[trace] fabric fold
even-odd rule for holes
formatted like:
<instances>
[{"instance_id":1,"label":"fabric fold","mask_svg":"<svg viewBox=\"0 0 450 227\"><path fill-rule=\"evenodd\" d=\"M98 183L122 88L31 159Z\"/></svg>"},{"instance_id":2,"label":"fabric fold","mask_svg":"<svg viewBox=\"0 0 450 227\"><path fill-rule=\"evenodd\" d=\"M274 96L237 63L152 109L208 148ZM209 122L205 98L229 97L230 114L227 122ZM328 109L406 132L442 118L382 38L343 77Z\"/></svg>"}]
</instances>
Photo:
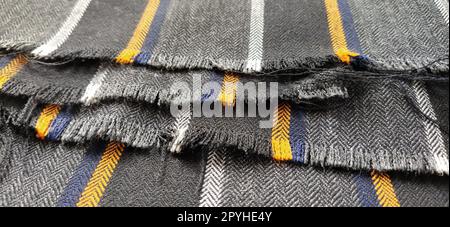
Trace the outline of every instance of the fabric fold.
<instances>
[{"instance_id":1,"label":"fabric fold","mask_svg":"<svg viewBox=\"0 0 450 227\"><path fill-rule=\"evenodd\" d=\"M78 143L85 143L98 138L110 141L115 140L134 147L145 148L156 146L178 152L187 148L204 147L215 149L222 147L236 148L241 151L260 154L282 161L292 161L303 164L325 166L342 167L354 169L373 169L381 171L392 170L448 174L448 142L445 138L445 121L447 112L430 115L428 106L424 109L423 92L427 92L426 86L417 91L417 83L412 84L404 81L381 80L369 82L356 82L348 86L349 98L336 104L335 100L325 103L322 109L308 109L290 102L280 102L277 108L273 110L274 119L256 117L209 117L205 116L195 117L192 111L182 112L177 116L172 115L167 107L141 104L124 100L103 102L90 106L62 106L55 114L47 114L46 110L54 105L32 101L15 102L12 96L9 102L2 103L2 108L9 111L13 124L39 131L41 127L40 119L45 119L46 139ZM272 128L260 128L260 122L270 120ZM427 105L432 105L433 101L427 96Z\"/></svg>"}]
</instances>

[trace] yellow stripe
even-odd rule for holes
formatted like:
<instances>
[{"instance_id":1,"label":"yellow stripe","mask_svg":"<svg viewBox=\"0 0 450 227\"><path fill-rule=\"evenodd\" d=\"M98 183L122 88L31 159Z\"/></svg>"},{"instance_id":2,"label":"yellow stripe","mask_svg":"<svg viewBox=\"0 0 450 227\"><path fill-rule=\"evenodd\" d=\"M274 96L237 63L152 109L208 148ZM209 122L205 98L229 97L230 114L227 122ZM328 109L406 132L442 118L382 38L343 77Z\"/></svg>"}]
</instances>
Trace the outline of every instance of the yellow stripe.
<instances>
[{"instance_id":1,"label":"yellow stripe","mask_svg":"<svg viewBox=\"0 0 450 227\"><path fill-rule=\"evenodd\" d=\"M376 192L380 205L383 207L400 207L400 204L395 193L394 187L388 174L379 172L373 170L372 172L371 170L371 177L373 181L373 186L374 184Z\"/></svg>"},{"instance_id":2,"label":"yellow stripe","mask_svg":"<svg viewBox=\"0 0 450 227\"><path fill-rule=\"evenodd\" d=\"M226 72L224 75L221 91L218 97L220 102L225 106L233 106L235 105L236 97L237 84L239 80L239 77L235 74L230 72Z\"/></svg>"},{"instance_id":3,"label":"yellow stripe","mask_svg":"<svg viewBox=\"0 0 450 227\"><path fill-rule=\"evenodd\" d=\"M133 62L133 58L139 53L142 46L149 30L158 7L160 3L160 0L149 0L145 9L131 39L130 39L128 44L126 48L117 56L116 61L118 63L124 64L128 64Z\"/></svg>"},{"instance_id":4,"label":"yellow stripe","mask_svg":"<svg viewBox=\"0 0 450 227\"><path fill-rule=\"evenodd\" d=\"M290 104L286 102L282 102L278 107L276 111L273 119L274 123L272 130L272 147L273 159L283 161L287 161L292 160L292 156L291 147L289 139L290 122L291 108Z\"/></svg>"},{"instance_id":5,"label":"yellow stripe","mask_svg":"<svg viewBox=\"0 0 450 227\"><path fill-rule=\"evenodd\" d=\"M0 69L0 90L3 86L3 85L13 77L14 77L16 73L20 71L23 66L27 63L27 60L25 56L20 54L10 61L4 68Z\"/></svg>"},{"instance_id":6,"label":"yellow stripe","mask_svg":"<svg viewBox=\"0 0 450 227\"><path fill-rule=\"evenodd\" d=\"M101 159L91 177L88 183L80 197L78 203L75 205L78 207L96 207L100 201L106 188L117 165L122 155L125 148L124 144L116 142L110 142L105 149L102 155Z\"/></svg>"},{"instance_id":7,"label":"yellow stripe","mask_svg":"<svg viewBox=\"0 0 450 227\"><path fill-rule=\"evenodd\" d=\"M50 126L52 122L60 112L61 108L59 105L53 104L48 104L42 111L37 121L35 126L36 134L37 137L42 140L47 136Z\"/></svg>"},{"instance_id":8,"label":"yellow stripe","mask_svg":"<svg viewBox=\"0 0 450 227\"><path fill-rule=\"evenodd\" d=\"M335 53L342 62L349 64L351 60L351 57L355 57L360 54L352 52L348 49L347 44L345 33L343 26L341 15L339 9L338 0L325 0L325 4L327 13L327 17L330 35L333 49Z\"/></svg>"}]
</instances>

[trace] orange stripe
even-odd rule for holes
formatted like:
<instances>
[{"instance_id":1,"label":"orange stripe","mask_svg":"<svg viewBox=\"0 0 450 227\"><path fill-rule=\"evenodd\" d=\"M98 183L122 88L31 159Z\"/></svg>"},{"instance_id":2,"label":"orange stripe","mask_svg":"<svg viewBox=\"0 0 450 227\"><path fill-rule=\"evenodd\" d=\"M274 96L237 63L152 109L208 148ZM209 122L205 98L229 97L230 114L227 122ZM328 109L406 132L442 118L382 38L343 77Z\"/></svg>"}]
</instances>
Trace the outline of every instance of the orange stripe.
<instances>
[{"instance_id":1,"label":"orange stripe","mask_svg":"<svg viewBox=\"0 0 450 227\"><path fill-rule=\"evenodd\" d=\"M373 170L372 172L371 170L371 177L373 181L378 199L379 202L382 207L400 207L400 204L395 193L395 190L390 178L388 174L379 172Z\"/></svg>"},{"instance_id":2,"label":"orange stripe","mask_svg":"<svg viewBox=\"0 0 450 227\"><path fill-rule=\"evenodd\" d=\"M341 16L338 3L338 0L325 0L325 5L327 13L327 16L329 31L334 52L342 62L349 64L351 60L351 57L355 57L359 55L358 53L355 53L349 50L347 44L345 33Z\"/></svg>"},{"instance_id":3,"label":"orange stripe","mask_svg":"<svg viewBox=\"0 0 450 227\"><path fill-rule=\"evenodd\" d=\"M42 111L35 125L36 135L39 139L44 140L47 135L49 131L50 126L53 121L59 113L61 109L62 108L58 105L54 104L48 104Z\"/></svg>"},{"instance_id":4,"label":"orange stripe","mask_svg":"<svg viewBox=\"0 0 450 227\"><path fill-rule=\"evenodd\" d=\"M3 85L13 77L14 77L16 73L20 71L23 66L28 62L25 56L20 54L17 56L8 63L4 68L0 69L0 90L3 86Z\"/></svg>"},{"instance_id":5,"label":"orange stripe","mask_svg":"<svg viewBox=\"0 0 450 227\"><path fill-rule=\"evenodd\" d=\"M290 104L286 102L282 102L278 107L275 113L274 120L274 125L272 129L272 134L271 138L272 144L272 151L273 159L283 161L287 161L292 160L292 154L289 135L290 125L291 108Z\"/></svg>"},{"instance_id":6,"label":"orange stripe","mask_svg":"<svg viewBox=\"0 0 450 227\"><path fill-rule=\"evenodd\" d=\"M80 197L78 203L75 205L78 207L96 207L99 203L108 184L119 161L123 153L125 148L124 144L116 142L110 142L105 149L102 156L100 161L97 166L84 190Z\"/></svg>"},{"instance_id":7,"label":"orange stripe","mask_svg":"<svg viewBox=\"0 0 450 227\"><path fill-rule=\"evenodd\" d=\"M218 97L220 102L225 106L234 106L235 104L236 98L237 84L239 80L239 77L235 74L230 72L226 72L224 75L221 91Z\"/></svg>"},{"instance_id":8,"label":"orange stripe","mask_svg":"<svg viewBox=\"0 0 450 227\"><path fill-rule=\"evenodd\" d=\"M156 13L158 7L160 3L160 0L149 0L141 18L134 32L134 33L127 46L116 58L116 62L123 64L128 64L132 63L135 56L139 54L140 50L141 49L151 25L154 17Z\"/></svg>"}]
</instances>

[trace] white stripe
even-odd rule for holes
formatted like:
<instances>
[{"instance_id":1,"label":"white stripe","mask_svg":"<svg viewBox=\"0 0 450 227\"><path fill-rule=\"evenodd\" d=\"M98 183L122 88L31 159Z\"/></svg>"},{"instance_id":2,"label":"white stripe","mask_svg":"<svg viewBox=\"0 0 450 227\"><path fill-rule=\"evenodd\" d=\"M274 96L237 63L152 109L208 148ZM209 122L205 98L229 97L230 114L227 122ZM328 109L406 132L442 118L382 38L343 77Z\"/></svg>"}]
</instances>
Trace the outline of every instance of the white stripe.
<instances>
[{"instance_id":1,"label":"white stripe","mask_svg":"<svg viewBox=\"0 0 450 227\"><path fill-rule=\"evenodd\" d=\"M82 97L80 98L80 102L85 104L86 105L90 105L93 103L97 102L96 95L99 90L104 82L105 78L106 78L107 72L106 68L102 66L100 66L97 71L96 73L86 88L84 93Z\"/></svg>"},{"instance_id":2,"label":"white stripe","mask_svg":"<svg viewBox=\"0 0 450 227\"><path fill-rule=\"evenodd\" d=\"M449 22L449 5L448 0L434 0L435 4L439 10L442 16L447 24L448 26Z\"/></svg>"},{"instance_id":3,"label":"white stripe","mask_svg":"<svg viewBox=\"0 0 450 227\"><path fill-rule=\"evenodd\" d=\"M251 0L251 8L250 31L249 38L248 57L248 61L245 70L248 72L261 71L262 66L263 48L264 24L264 0Z\"/></svg>"},{"instance_id":4,"label":"white stripe","mask_svg":"<svg viewBox=\"0 0 450 227\"><path fill-rule=\"evenodd\" d=\"M185 135L189 127L191 116L192 115L190 109L187 109L180 112L175 121L174 128L174 139L171 146L170 151L174 153L180 153L184 142Z\"/></svg>"},{"instance_id":5,"label":"white stripe","mask_svg":"<svg viewBox=\"0 0 450 227\"><path fill-rule=\"evenodd\" d=\"M202 207L217 207L221 205L221 202L224 184L225 170L226 160L224 159L225 155L223 151L219 151L213 150L215 151L209 151L208 154L206 167L204 179L202 187L200 203L199 206Z\"/></svg>"},{"instance_id":6,"label":"white stripe","mask_svg":"<svg viewBox=\"0 0 450 227\"><path fill-rule=\"evenodd\" d=\"M435 160L435 167L437 172L443 174L441 173L449 174L449 164L448 157L445 146L441 131L436 125L431 122L424 120L424 126L429 148ZM417 102L421 111L426 115L435 121L437 118L435 113L431 102L427 92L422 81L415 81L413 85L415 92Z\"/></svg>"},{"instance_id":7,"label":"white stripe","mask_svg":"<svg viewBox=\"0 0 450 227\"><path fill-rule=\"evenodd\" d=\"M47 56L53 52L63 44L72 32L79 22L91 1L92 0L79 0L75 5L72 10L69 16L66 20L62 26L54 36L44 44L32 51L32 54L37 55L35 56L43 57Z\"/></svg>"}]
</instances>

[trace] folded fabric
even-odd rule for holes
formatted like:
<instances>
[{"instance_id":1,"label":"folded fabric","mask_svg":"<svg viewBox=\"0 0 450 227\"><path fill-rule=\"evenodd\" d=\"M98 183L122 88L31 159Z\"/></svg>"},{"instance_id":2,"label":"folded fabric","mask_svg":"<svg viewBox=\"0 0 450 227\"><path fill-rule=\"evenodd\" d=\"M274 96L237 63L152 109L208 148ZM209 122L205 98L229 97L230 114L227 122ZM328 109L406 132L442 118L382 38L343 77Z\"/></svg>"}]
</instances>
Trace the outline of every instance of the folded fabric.
<instances>
[{"instance_id":1,"label":"folded fabric","mask_svg":"<svg viewBox=\"0 0 450 227\"><path fill-rule=\"evenodd\" d=\"M239 86L244 86L248 83L255 85L262 82L266 91L264 95L269 99L270 91L270 82L277 82L277 94L281 100L287 100L299 103L306 99L309 103L315 99L338 98L347 98L347 92L342 79L338 79L336 70L318 73L310 73L303 76L293 75L268 75L264 77L247 75L230 72L196 70L166 71L142 67L122 66L109 63L101 63L97 61L75 61L56 65L44 64L30 60L24 55L9 54L0 57L0 92L16 96L31 96L43 102L58 104L80 104L89 105L103 100L126 99L167 105L173 102L186 101L190 102L201 101L204 96L219 97L224 96L228 86L232 92ZM179 91L174 89L183 86L192 91L195 86L203 86L204 88L199 100L192 100L192 97L182 97ZM426 79L439 81L448 80L448 76L441 76L437 75L433 77L426 77ZM207 84L216 82L220 89L213 94ZM346 70L338 71L341 77L345 76ZM424 79L424 75L418 77Z\"/></svg>"},{"instance_id":2,"label":"folded fabric","mask_svg":"<svg viewBox=\"0 0 450 227\"><path fill-rule=\"evenodd\" d=\"M244 0L128 0L72 0L26 1L1 0L0 5L0 206L448 206L449 142L448 134L449 90L449 36L448 1L392 0Z\"/></svg>"},{"instance_id":3,"label":"folded fabric","mask_svg":"<svg viewBox=\"0 0 450 227\"><path fill-rule=\"evenodd\" d=\"M436 71L448 71L449 40L448 13L448 2L439 0L433 1L409 0L323 0L319 1L295 0L284 1L270 0L190 0L131 0L124 4L119 0L51 0L43 4L38 0L23 2L8 0L0 2L0 47L10 50L25 51L39 58L93 58L106 59L125 64L135 63L170 68L215 68L251 72L289 68L327 68L349 63L370 71L376 70L409 71L423 68Z\"/></svg>"},{"instance_id":4,"label":"folded fabric","mask_svg":"<svg viewBox=\"0 0 450 227\"><path fill-rule=\"evenodd\" d=\"M0 206L185 206L406 206L449 206L449 191L448 177L430 176L417 176L396 173L366 172L357 172L316 168L275 162L256 156L243 156L221 150L191 152L187 155L175 157L167 153L152 149L135 149L127 147L120 143L95 141L88 145L65 145L55 142L43 141L24 135L5 125L0 125Z\"/></svg>"},{"instance_id":5,"label":"folded fabric","mask_svg":"<svg viewBox=\"0 0 450 227\"><path fill-rule=\"evenodd\" d=\"M325 166L338 166L355 169L396 170L448 174L448 138L444 136L448 131L448 104L442 103L443 98L448 100L448 83L437 82L429 90L426 82L415 81L411 83L393 80L379 80L367 82L353 82L348 85L349 98L339 105L320 110L310 110L289 102L281 102L274 111L273 128L260 128L260 122L267 119L259 117L193 117L192 111L182 112L177 116L173 116L167 108L123 100L106 101L91 106L61 105L41 103L33 98L10 97L0 96L0 107L8 113L11 122L21 127L32 128L41 139L60 140L67 142L84 143L100 138L108 141L112 140L124 143L134 147L145 148L156 146L179 153L182 149L204 146L213 149L225 146L247 152L262 154L278 160ZM439 111L434 111L434 106L438 107Z\"/></svg>"}]
</instances>

